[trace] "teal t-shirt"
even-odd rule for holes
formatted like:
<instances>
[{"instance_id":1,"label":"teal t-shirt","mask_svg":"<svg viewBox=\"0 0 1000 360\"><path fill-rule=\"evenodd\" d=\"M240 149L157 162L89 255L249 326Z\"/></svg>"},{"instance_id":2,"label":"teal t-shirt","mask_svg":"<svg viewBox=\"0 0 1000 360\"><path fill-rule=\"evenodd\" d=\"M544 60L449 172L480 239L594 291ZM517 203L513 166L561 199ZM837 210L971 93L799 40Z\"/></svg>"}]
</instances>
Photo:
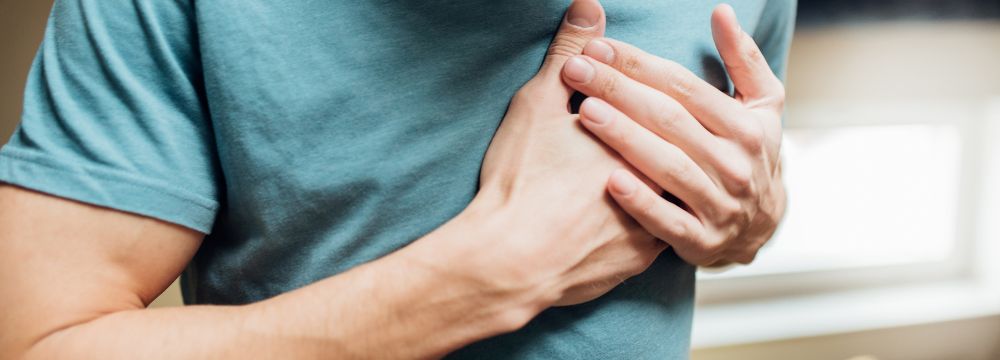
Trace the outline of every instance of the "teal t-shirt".
<instances>
[{"instance_id":1,"label":"teal t-shirt","mask_svg":"<svg viewBox=\"0 0 1000 360\"><path fill-rule=\"evenodd\" d=\"M22 123L0 154L0 181L80 201L157 218L209 234L183 277L186 302L202 304L242 304L264 299L305 285L390 253L431 231L461 211L476 194L481 161L513 93L536 72L569 1L535 0L488 1L124 0L56 0L42 45L28 79ZM668 251L647 271L590 304L546 310L522 330L475 344L451 355L455 358L581 358L666 359L687 357L693 306L694 269ZM716 0L605 0L609 35L683 64L721 89L729 86L711 39L709 17ZM795 6L794 0L740 0L733 3L745 28L759 42L775 70L780 73L790 38Z\"/></svg>"}]
</instances>

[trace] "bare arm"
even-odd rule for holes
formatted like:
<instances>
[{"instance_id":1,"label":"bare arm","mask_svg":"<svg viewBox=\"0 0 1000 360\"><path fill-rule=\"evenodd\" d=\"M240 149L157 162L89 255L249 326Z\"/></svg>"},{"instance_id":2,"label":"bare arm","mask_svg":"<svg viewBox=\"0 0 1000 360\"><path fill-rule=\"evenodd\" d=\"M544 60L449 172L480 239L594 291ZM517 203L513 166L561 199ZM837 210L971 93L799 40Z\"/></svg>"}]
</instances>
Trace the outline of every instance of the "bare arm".
<instances>
[{"instance_id":1,"label":"bare arm","mask_svg":"<svg viewBox=\"0 0 1000 360\"><path fill-rule=\"evenodd\" d=\"M0 186L0 294L0 307L5 310L0 321L0 346L4 358L65 358L99 354L100 358L302 358L366 356L387 357L434 357L472 341L515 329L529 319L528 310L521 315L511 312L523 308L514 297L488 289L473 276L453 276L463 271L438 271L432 265L441 261L460 268L464 262L448 258L448 252L415 245L379 260L275 298L245 306L196 306L145 310L146 306L177 276L202 242L202 234L160 221L68 201L9 186ZM415 244L429 244L471 234L471 229L461 229L460 222L453 221Z\"/></svg>"},{"instance_id":2,"label":"bare arm","mask_svg":"<svg viewBox=\"0 0 1000 360\"><path fill-rule=\"evenodd\" d=\"M483 163L480 193L467 209L443 226L393 254L275 298L243 306L195 306L167 309L145 309L146 305L166 288L198 249L203 235L185 228L139 216L77 203L9 186L0 186L0 335L0 358L144 358L427 358L438 357L474 341L519 328L547 307L580 303L594 299L647 268L666 246L625 216L605 193L605 182L612 170L629 166L580 128L566 106L572 93L561 81L559 72L569 55L578 54L588 39L603 35L605 23L599 4L593 0L578 0L571 6L569 19L584 22L574 25L564 22L538 75L517 93Z\"/></svg>"}]
</instances>

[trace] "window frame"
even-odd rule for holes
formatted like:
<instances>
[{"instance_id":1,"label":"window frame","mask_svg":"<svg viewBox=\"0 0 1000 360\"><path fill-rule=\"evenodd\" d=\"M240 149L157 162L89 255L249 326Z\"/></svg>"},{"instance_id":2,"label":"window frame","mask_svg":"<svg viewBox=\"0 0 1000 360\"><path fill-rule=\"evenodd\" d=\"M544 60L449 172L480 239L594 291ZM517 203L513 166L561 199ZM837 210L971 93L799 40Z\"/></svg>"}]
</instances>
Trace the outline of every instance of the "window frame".
<instances>
[{"instance_id":1,"label":"window frame","mask_svg":"<svg viewBox=\"0 0 1000 360\"><path fill-rule=\"evenodd\" d=\"M1000 215L1000 188L993 188L989 184L1000 184L1000 143L991 143L989 139L1000 138L1000 94L985 101L943 99L942 104L928 104L944 114L951 110L950 117L932 116L916 117L939 120L906 122L890 119L880 124L956 124L959 130L961 163L958 183L955 249L946 260L895 265L709 279L699 278L693 341L694 349L873 329L1000 314L1000 253L1000 221L991 221L991 216ZM848 122L831 123L832 117L806 117L788 126L792 128L811 128L861 125ZM846 313L858 316L830 317L830 313ZM836 306L836 311L823 311ZM912 111L929 111L918 108Z\"/></svg>"}]
</instances>

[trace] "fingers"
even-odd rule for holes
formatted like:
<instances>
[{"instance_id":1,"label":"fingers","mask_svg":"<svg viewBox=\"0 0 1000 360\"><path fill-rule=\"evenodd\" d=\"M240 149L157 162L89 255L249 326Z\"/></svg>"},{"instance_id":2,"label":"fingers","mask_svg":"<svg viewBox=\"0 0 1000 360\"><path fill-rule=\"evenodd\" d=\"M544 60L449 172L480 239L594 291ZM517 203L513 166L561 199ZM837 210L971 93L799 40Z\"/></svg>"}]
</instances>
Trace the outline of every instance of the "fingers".
<instances>
[{"instance_id":1,"label":"fingers","mask_svg":"<svg viewBox=\"0 0 1000 360\"><path fill-rule=\"evenodd\" d=\"M717 218L721 212L720 208L725 208L727 198L705 172L686 154L678 147L664 140L600 99L592 97L584 101L580 109L581 123L592 133L617 152L638 170L651 179L654 183L677 197L686 204L701 218Z\"/></svg>"},{"instance_id":2,"label":"fingers","mask_svg":"<svg viewBox=\"0 0 1000 360\"><path fill-rule=\"evenodd\" d=\"M586 95L601 98L662 137L688 150L698 144L707 144L712 135L702 126L679 104L673 99L660 92L626 76L612 69L607 65L599 63L586 56L577 56L569 60L564 67L563 73L567 84Z\"/></svg>"},{"instance_id":3,"label":"fingers","mask_svg":"<svg viewBox=\"0 0 1000 360\"><path fill-rule=\"evenodd\" d=\"M751 36L742 30L731 6L724 4L716 7L712 15L712 29L714 41L742 102L755 106L783 106L784 96L784 89L782 83L774 74L768 65L765 58Z\"/></svg>"},{"instance_id":4,"label":"fingers","mask_svg":"<svg viewBox=\"0 0 1000 360\"><path fill-rule=\"evenodd\" d=\"M616 170L609 179L608 189L612 196L625 212L631 216L645 229L651 234L672 245L676 243L687 243L699 238L703 232L701 224L694 216L675 205L663 199L647 186L643 186L636 176L625 170Z\"/></svg>"},{"instance_id":5,"label":"fingers","mask_svg":"<svg viewBox=\"0 0 1000 360\"><path fill-rule=\"evenodd\" d=\"M720 266L734 262L748 265L754 258L766 238L753 241L745 246L735 246L726 239L718 237L717 230L711 230L696 218L676 205L665 200L647 186L643 186L637 177L628 171L619 169L614 172L609 179L608 188L610 194L623 210L631 216L649 233L666 242L676 251L679 256L689 263L700 266Z\"/></svg>"},{"instance_id":6,"label":"fingers","mask_svg":"<svg viewBox=\"0 0 1000 360\"><path fill-rule=\"evenodd\" d=\"M751 164L745 161L743 151L729 143L722 141L707 130L682 106L674 99L661 92L635 80L610 67L587 56L577 56L568 61L564 67L564 78L571 87L590 96L602 99L663 139L679 147L700 165L702 169L718 180L727 188L738 192L745 188L752 171Z\"/></svg>"},{"instance_id":7,"label":"fingers","mask_svg":"<svg viewBox=\"0 0 1000 360\"><path fill-rule=\"evenodd\" d=\"M561 108L565 107L574 92L562 82L560 75L561 70L566 61L573 56L582 53L583 48L590 40L603 36L606 23L604 11L598 0L575 0L569 7L557 32L549 47L543 64L539 72L526 88L539 91L529 95L536 97L546 97L546 103L558 104Z\"/></svg>"},{"instance_id":8,"label":"fingers","mask_svg":"<svg viewBox=\"0 0 1000 360\"><path fill-rule=\"evenodd\" d=\"M603 8L597 0L576 0L571 3L557 32L548 49L545 60L542 66L542 72L552 72L557 75L566 61L573 56L580 54L587 43L592 39L603 36L606 22Z\"/></svg>"},{"instance_id":9,"label":"fingers","mask_svg":"<svg viewBox=\"0 0 1000 360\"><path fill-rule=\"evenodd\" d=\"M744 106L679 64L645 52L631 45L610 39L596 39L584 47L584 54L610 66L628 77L647 85L668 95L677 101L705 127L713 133L726 138L740 140L755 148L760 141L761 133L759 125L745 119L740 114L745 111Z\"/></svg>"}]
</instances>

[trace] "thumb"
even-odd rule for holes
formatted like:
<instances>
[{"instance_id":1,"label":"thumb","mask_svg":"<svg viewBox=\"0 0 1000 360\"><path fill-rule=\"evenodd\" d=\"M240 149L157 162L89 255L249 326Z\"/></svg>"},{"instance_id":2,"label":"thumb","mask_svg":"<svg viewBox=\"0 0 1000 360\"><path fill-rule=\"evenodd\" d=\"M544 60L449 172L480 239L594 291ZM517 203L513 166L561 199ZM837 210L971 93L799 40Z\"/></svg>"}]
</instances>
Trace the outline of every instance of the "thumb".
<instances>
[{"instance_id":1,"label":"thumb","mask_svg":"<svg viewBox=\"0 0 1000 360\"><path fill-rule=\"evenodd\" d=\"M573 56L581 54L584 47L590 40L604 35L606 23L604 10L598 0L574 0L569 7L557 32L549 47L543 64L535 80L547 90L557 91L568 100L574 91L562 82L561 73L563 65Z\"/></svg>"},{"instance_id":2,"label":"thumb","mask_svg":"<svg viewBox=\"0 0 1000 360\"><path fill-rule=\"evenodd\" d=\"M782 83L773 73L761 51L750 35L744 32L740 27L733 9L730 5L720 5L713 11L712 18L713 37L718 50L736 90L739 99L745 102L772 104L779 104L783 101L784 93Z\"/></svg>"}]
</instances>

